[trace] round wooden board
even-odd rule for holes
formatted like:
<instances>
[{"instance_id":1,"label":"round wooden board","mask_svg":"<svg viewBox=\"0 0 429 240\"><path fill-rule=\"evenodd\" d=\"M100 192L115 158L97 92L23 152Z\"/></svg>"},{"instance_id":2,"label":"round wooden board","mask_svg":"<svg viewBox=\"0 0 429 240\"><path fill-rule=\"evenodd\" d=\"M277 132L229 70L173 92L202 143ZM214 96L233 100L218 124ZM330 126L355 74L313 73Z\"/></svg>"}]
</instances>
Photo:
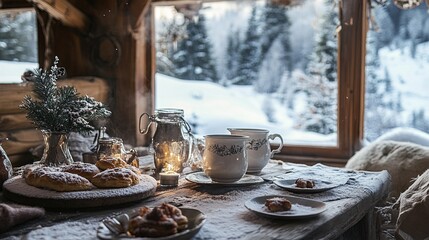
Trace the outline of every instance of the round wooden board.
<instances>
[{"instance_id":1,"label":"round wooden board","mask_svg":"<svg viewBox=\"0 0 429 240\"><path fill-rule=\"evenodd\" d=\"M68 209L85 208L102 207L126 203L144 199L154 195L156 190L157 184L155 179L147 175L142 175L140 183L130 187L124 188L100 189L96 188L91 190L84 191L64 192L58 192L34 187L27 184L21 176L14 177L6 181L3 186L3 196L8 199L15 202L27 205L39 206L49 208Z\"/></svg>"}]
</instances>

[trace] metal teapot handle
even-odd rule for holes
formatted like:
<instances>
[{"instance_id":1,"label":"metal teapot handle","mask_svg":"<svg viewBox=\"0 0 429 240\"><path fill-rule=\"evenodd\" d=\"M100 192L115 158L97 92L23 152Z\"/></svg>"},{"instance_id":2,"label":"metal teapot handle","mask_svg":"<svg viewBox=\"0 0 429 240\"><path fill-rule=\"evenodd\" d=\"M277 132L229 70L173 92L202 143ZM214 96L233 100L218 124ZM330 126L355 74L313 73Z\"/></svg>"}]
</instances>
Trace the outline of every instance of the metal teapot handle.
<instances>
[{"instance_id":1,"label":"metal teapot handle","mask_svg":"<svg viewBox=\"0 0 429 240\"><path fill-rule=\"evenodd\" d=\"M155 118L154 116L148 114L148 113L144 113L140 115L139 120L139 132L142 134L147 134L149 130L152 123L154 122ZM142 119L144 116L148 116L147 117L149 121L149 123L148 124L144 130L142 130Z\"/></svg>"}]
</instances>

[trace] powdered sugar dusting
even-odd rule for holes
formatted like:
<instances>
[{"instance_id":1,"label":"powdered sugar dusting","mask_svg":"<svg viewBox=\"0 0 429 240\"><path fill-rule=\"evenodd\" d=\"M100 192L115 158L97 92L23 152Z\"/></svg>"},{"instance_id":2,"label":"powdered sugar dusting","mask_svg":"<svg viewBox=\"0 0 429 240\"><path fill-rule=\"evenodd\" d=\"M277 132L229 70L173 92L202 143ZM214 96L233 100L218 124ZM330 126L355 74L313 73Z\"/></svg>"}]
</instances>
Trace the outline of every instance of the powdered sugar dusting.
<instances>
[{"instance_id":1,"label":"powdered sugar dusting","mask_svg":"<svg viewBox=\"0 0 429 240\"><path fill-rule=\"evenodd\" d=\"M129 187L125 188L105 189L94 189L87 191L63 192L59 192L42 189L35 187L26 184L24 179L20 176L15 177L10 179L5 182L4 187L7 191L20 195L27 197L33 198L50 199L65 200L76 199L91 200L99 198L111 198L124 197L146 192L155 191L157 185L156 180L151 177L147 175L142 175L140 183L136 185Z\"/></svg>"},{"instance_id":2,"label":"powdered sugar dusting","mask_svg":"<svg viewBox=\"0 0 429 240\"><path fill-rule=\"evenodd\" d=\"M75 173L73 172L91 173L99 171L99 170L94 164L78 162L76 162L74 163L69 165L65 165L62 169L62 171L66 172Z\"/></svg>"},{"instance_id":3,"label":"powdered sugar dusting","mask_svg":"<svg viewBox=\"0 0 429 240\"><path fill-rule=\"evenodd\" d=\"M34 170L32 173L39 177L46 176L56 182L66 183L72 185L86 184L90 184L90 182L86 179L78 175L66 172L57 172L47 171L42 168L41 168Z\"/></svg>"},{"instance_id":4,"label":"powdered sugar dusting","mask_svg":"<svg viewBox=\"0 0 429 240\"><path fill-rule=\"evenodd\" d=\"M96 178L98 177L104 180L121 179L133 178L137 178L137 176L134 172L129 169L125 168L115 168L111 169L108 169L95 175L94 177Z\"/></svg>"}]
</instances>

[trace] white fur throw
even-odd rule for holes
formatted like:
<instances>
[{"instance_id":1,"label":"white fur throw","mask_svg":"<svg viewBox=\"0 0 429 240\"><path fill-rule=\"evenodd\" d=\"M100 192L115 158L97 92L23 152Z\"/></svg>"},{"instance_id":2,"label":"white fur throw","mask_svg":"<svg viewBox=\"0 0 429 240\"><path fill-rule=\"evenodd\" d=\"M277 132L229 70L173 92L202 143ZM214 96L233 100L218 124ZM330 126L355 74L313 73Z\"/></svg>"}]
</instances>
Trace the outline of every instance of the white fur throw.
<instances>
[{"instance_id":1,"label":"white fur throw","mask_svg":"<svg viewBox=\"0 0 429 240\"><path fill-rule=\"evenodd\" d=\"M405 191L411 184L411 180L426 171L429 167L429 148L419 145L411 143L391 141L381 141L379 142L375 142L365 147L355 154L347 163L345 167L350 169L359 170L376 171L387 170L391 176L392 183L391 186L390 197L398 197L400 193Z\"/></svg>"},{"instance_id":2,"label":"white fur throw","mask_svg":"<svg viewBox=\"0 0 429 240\"><path fill-rule=\"evenodd\" d=\"M401 194L399 199L400 203L399 216L396 223L397 229L397 233L404 239L429 239L429 226L427 221L429 217L429 170L426 170L406 191Z\"/></svg>"}]
</instances>

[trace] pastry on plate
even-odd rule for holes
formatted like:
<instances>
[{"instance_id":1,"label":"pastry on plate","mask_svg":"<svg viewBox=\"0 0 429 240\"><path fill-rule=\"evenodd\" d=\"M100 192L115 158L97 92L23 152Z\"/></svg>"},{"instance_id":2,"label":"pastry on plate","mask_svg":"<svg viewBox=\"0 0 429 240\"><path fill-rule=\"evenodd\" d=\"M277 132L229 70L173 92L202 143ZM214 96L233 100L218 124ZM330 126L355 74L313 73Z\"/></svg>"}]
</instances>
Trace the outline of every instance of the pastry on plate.
<instances>
[{"instance_id":1,"label":"pastry on plate","mask_svg":"<svg viewBox=\"0 0 429 240\"><path fill-rule=\"evenodd\" d=\"M311 179L307 180L302 178L298 178L295 182L296 187L301 188L314 188L315 186L315 182L312 180Z\"/></svg>"},{"instance_id":2,"label":"pastry on plate","mask_svg":"<svg viewBox=\"0 0 429 240\"><path fill-rule=\"evenodd\" d=\"M152 209L145 207L139 209L139 214L135 217L130 220L128 226L128 231L132 236L141 237L163 237L168 236L187 229L188 225L188 221L187 217L183 215L180 209L170 204L164 203L159 206L155 207Z\"/></svg>"},{"instance_id":3,"label":"pastry on plate","mask_svg":"<svg viewBox=\"0 0 429 240\"><path fill-rule=\"evenodd\" d=\"M273 197L275 198L270 198L266 199L265 204L265 205L269 211L273 212L286 211L290 210L292 206L291 202L288 199L280 197Z\"/></svg>"}]
</instances>

